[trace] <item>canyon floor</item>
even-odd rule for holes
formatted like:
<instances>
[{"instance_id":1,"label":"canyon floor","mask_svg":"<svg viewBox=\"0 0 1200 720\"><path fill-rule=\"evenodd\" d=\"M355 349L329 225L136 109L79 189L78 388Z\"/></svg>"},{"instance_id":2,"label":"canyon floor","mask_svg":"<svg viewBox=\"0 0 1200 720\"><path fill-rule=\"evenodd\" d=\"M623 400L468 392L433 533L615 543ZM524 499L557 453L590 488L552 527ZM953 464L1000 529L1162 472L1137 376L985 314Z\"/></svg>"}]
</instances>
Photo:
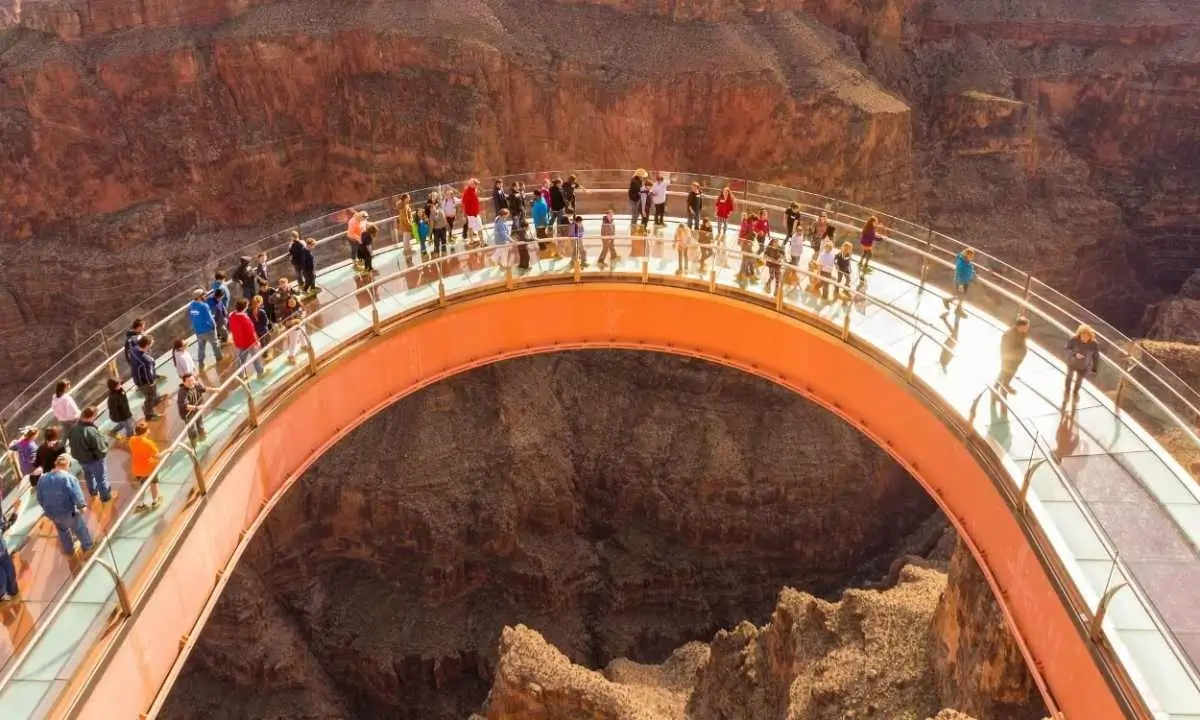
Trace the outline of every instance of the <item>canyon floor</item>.
<instances>
[{"instance_id":1,"label":"canyon floor","mask_svg":"<svg viewBox=\"0 0 1200 720\"><path fill-rule=\"evenodd\" d=\"M448 379L405 399L356 429L311 468L272 513L238 566L171 697L165 718L301 717L461 718L478 711L490 718L663 717L821 718L857 715L923 718L947 706L990 718L1039 718L1044 710L981 574L920 486L873 444L834 416L770 382L707 363L651 353L584 351L506 361ZM871 672L853 680L864 661Z\"/></svg>"}]
</instances>

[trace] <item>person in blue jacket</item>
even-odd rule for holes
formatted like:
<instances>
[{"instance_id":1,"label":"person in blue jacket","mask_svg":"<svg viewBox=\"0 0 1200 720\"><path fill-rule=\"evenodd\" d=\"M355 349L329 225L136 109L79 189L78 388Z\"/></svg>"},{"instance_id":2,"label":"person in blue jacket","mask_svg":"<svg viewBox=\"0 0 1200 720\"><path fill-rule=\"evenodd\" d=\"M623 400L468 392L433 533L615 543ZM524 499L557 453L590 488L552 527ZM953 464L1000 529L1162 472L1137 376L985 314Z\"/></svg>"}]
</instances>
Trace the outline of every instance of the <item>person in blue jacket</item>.
<instances>
[{"instance_id":1,"label":"person in blue jacket","mask_svg":"<svg viewBox=\"0 0 1200 720\"><path fill-rule=\"evenodd\" d=\"M955 295L945 298L943 302L947 313L953 303L957 302L956 312L960 317L965 316L962 306L969 288L976 276L976 272L974 264L975 250L971 248L966 248L956 256L955 265Z\"/></svg>"},{"instance_id":2,"label":"person in blue jacket","mask_svg":"<svg viewBox=\"0 0 1200 720\"><path fill-rule=\"evenodd\" d=\"M159 402L156 385L157 377L155 371L156 364L153 356L150 352L153 342L152 335L147 334L140 337L132 354L132 378L137 388L144 398L143 407L143 414L147 421L155 420L160 416L154 411Z\"/></svg>"},{"instance_id":3,"label":"person in blue jacket","mask_svg":"<svg viewBox=\"0 0 1200 720\"><path fill-rule=\"evenodd\" d=\"M73 555L76 551L75 543L77 538L81 550L85 553L92 549L93 542L83 514L86 509L86 503L77 478L69 472L72 458L65 454L58 457L54 465L53 470L44 474L36 487L36 496L45 516L55 525L62 550L66 555Z\"/></svg>"},{"instance_id":4,"label":"person in blue jacket","mask_svg":"<svg viewBox=\"0 0 1200 720\"><path fill-rule=\"evenodd\" d=\"M221 344L227 343L229 338L228 327L229 310L228 309L229 295L222 287L217 286L210 291L206 299L214 320L216 335Z\"/></svg>"},{"instance_id":5,"label":"person in blue jacket","mask_svg":"<svg viewBox=\"0 0 1200 720\"><path fill-rule=\"evenodd\" d=\"M211 345L216 363L223 359L223 353L217 338L217 328L216 321L210 306L206 301L206 292L202 289L196 289L193 293L193 300L187 308L192 329L197 339L197 368L204 369L206 345Z\"/></svg>"},{"instance_id":6,"label":"person in blue jacket","mask_svg":"<svg viewBox=\"0 0 1200 720\"><path fill-rule=\"evenodd\" d=\"M549 237L550 211L548 203L545 197L541 193L536 193L531 208L531 212L535 229L536 236L539 241L539 252L544 253L548 248L549 243L546 242Z\"/></svg>"}]
</instances>

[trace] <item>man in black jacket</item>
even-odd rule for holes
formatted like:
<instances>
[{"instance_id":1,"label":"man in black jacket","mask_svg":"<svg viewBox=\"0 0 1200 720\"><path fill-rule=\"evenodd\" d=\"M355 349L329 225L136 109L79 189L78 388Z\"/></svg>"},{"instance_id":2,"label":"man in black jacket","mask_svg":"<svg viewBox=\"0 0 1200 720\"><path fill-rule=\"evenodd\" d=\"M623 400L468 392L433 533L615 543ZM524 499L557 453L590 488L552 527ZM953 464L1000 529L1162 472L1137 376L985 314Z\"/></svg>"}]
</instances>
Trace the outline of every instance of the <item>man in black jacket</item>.
<instances>
[{"instance_id":1,"label":"man in black jacket","mask_svg":"<svg viewBox=\"0 0 1200 720\"><path fill-rule=\"evenodd\" d=\"M1013 326L1003 334L1000 345L1001 363L1001 369L995 384L996 393L992 397L993 408L998 402L999 398L1007 398L1011 393L1015 395L1016 391L1011 385L1017 371L1027 353L1027 342L1030 323L1026 317L1019 316ZM1006 413L1008 408L1002 406L1002 411Z\"/></svg>"},{"instance_id":2,"label":"man in black jacket","mask_svg":"<svg viewBox=\"0 0 1200 720\"><path fill-rule=\"evenodd\" d=\"M631 178L628 191L628 196L630 215L630 224L631 232L638 219L641 214L641 192L644 180L647 176L646 170L638 169Z\"/></svg>"},{"instance_id":3,"label":"man in black jacket","mask_svg":"<svg viewBox=\"0 0 1200 720\"><path fill-rule=\"evenodd\" d=\"M550 218L550 224L553 232L557 233L559 225L561 224L566 216L567 203L563 188L562 180L556 177L551 181L549 205L551 213Z\"/></svg>"}]
</instances>

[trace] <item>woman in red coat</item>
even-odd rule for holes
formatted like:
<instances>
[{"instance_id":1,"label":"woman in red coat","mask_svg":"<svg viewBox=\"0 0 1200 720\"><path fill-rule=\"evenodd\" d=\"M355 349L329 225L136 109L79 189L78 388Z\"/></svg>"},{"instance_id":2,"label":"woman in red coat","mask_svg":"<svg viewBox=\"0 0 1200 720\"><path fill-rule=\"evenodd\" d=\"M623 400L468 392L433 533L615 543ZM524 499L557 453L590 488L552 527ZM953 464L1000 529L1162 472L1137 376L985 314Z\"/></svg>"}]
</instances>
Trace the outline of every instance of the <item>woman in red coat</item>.
<instances>
[{"instance_id":1,"label":"woman in red coat","mask_svg":"<svg viewBox=\"0 0 1200 720\"><path fill-rule=\"evenodd\" d=\"M473 239L482 237L483 225L480 217L481 205L478 190L478 179L473 178L468 181L461 198L462 205L466 220L463 229L463 239L471 243Z\"/></svg>"},{"instance_id":2,"label":"woman in red coat","mask_svg":"<svg viewBox=\"0 0 1200 720\"><path fill-rule=\"evenodd\" d=\"M729 219L734 211L735 203L733 195L730 187L726 186L722 190L715 203L715 209L717 220L717 234L723 241L728 225Z\"/></svg>"}]
</instances>

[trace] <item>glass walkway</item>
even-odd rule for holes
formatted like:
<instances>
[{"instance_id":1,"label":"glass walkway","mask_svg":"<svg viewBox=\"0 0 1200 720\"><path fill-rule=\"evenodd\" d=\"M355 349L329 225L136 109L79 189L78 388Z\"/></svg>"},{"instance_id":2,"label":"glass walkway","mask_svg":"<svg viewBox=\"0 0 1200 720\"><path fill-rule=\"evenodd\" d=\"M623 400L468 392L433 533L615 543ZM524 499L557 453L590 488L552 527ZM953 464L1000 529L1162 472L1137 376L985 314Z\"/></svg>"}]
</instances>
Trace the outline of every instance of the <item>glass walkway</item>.
<instances>
[{"instance_id":1,"label":"glass walkway","mask_svg":"<svg viewBox=\"0 0 1200 720\"><path fill-rule=\"evenodd\" d=\"M1145 713L1162 718L1200 718L1200 514L1200 497L1193 474L1200 463L1200 396L1116 329L1019 270L981 253L976 258L979 275L962 313L946 312L943 300L952 292L954 257L964 246L957 241L869 209L782 187L711 176L672 173L668 223L644 235L630 233L626 192L632 171L579 171L578 209L587 217L586 266L566 254L534 251L528 272L494 264L495 248L461 249L433 262L406 256L395 242L395 196L362 205L381 230L374 260L379 274L366 280L348 263L344 229L348 213L335 213L296 227L304 237L317 237L318 294L306 304L305 340L297 363L287 362L283 337L264 348L267 372L262 379L239 380L230 357L200 373L209 391L202 413L209 437L193 450L172 406L151 431L165 453L157 473L164 502L149 513L133 510L148 488L130 485L128 453L115 443L106 463L118 500L87 510L97 548L86 558L64 556L30 489L7 460L0 471L5 512L20 500L18 521L5 538L17 561L22 600L0 606L0 706L6 719L60 716L75 707L104 651L100 644L143 602L197 500L221 479L217 463L234 442L258 424L258 415L327 360L388 324L464 296L507 292L532 284L587 282L658 283L737 298L810 322L843 339L868 345L924 392L935 394L998 460L1015 509L1038 534L1062 581L1061 593L1102 662ZM178 380L168 355L171 340L192 336L184 308L195 287L209 287L212 269L232 270L239 256L268 252L275 276L289 274L286 230L185 278L128 312L50 370L0 414L8 442L23 425L52 425L48 410L55 380L71 377L78 404L103 406L107 379L129 375L119 349L132 317L146 317L159 352L160 392L173 399ZM755 283L739 282L736 221L744 210L768 209L776 236L782 237L783 211L795 201L808 224L822 213L837 227L837 242L854 241L867 216L878 216L884 232L870 273L846 295L828 301L809 291L808 248L796 272L797 284L765 294L765 267ZM704 187L706 214L721 187L734 189L734 223L702 274L697 247L689 246L689 271L680 274L673 237L692 181ZM1063 346L1080 322L1095 328L1102 350L1101 370L1088 378L1074 412L1063 413ZM1017 376L1016 393L1000 400L989 389L999 370L999 337L1019 314L1031 318L1030 352ZM600 269L599 216L610 207L616 209L619 262ZM534 187L552 173L504 177ZM411 193L414 207L420 207L431 188Z\"/></svg>"}]
</instances>

